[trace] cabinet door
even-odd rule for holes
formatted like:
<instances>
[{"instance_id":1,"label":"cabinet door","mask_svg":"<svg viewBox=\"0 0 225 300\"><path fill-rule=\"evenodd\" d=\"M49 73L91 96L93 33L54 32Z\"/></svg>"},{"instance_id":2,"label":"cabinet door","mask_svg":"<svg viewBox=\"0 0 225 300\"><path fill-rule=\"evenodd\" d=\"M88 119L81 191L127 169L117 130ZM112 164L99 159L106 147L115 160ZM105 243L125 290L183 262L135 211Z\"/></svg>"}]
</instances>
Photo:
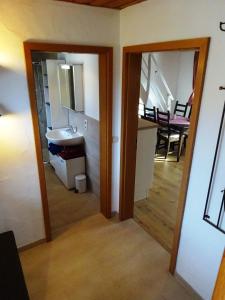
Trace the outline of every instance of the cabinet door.
<instances>
[{"instance_id":1,"label":"cabinet door","mask_svg":"<svg viewBox=\"0 0 225 300\"><path fill-rule=\"evenodd\" d=\"M62 159L62 158L58 156L56 160L55 161L55 170L56 174L59 178L64 184L67 188L73 188L68 185L67 170L66 165L66 161Z\"/></svg>"}]
</instances>

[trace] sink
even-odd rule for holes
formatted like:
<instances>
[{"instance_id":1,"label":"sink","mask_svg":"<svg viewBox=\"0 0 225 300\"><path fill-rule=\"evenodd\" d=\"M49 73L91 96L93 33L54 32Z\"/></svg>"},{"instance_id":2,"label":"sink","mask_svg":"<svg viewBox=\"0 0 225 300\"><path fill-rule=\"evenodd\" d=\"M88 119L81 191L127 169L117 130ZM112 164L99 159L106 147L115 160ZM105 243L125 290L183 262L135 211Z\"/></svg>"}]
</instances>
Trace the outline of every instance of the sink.
<instances>
[{"instance_id":1,"label":"sink","mask_svg":"<svg viewBox=\"0 0 225 300\"><path fill-rule=\"evenodd\" d=\"M46 137L50 143L53 143L57 145L67 146L71 146L81 144L83 143L83 136L79 133L78 132L74 133L72 131L70 128L61 128L59 129L54 129L46 133Z\"/></svg>"}]
</instances>

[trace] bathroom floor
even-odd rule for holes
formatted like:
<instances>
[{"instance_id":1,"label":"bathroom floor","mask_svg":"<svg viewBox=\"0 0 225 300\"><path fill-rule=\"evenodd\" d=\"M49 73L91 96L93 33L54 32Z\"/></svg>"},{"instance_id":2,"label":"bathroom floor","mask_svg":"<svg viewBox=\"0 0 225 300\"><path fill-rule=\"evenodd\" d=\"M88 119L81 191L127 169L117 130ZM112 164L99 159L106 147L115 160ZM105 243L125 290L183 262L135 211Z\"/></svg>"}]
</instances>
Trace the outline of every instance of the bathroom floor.
<instances>
[{"instance_id":1,"label":"bathroom floor","mask_svg":"<svg viewBox=\"0 0 225 300\"><path fill-rule=\"evenodd\" d=\"M51 227L52 231L53 237L56 236L66 230L68 226L80 220L95 214L99 213L100 209L100 205L99 200L93 193L89 192L84 193L80 194L76 193L72 190L67 189L56 175L53 169L50 164L45 164L45 171L47 190L49 207Z\"/></svg>"}]
</instances>

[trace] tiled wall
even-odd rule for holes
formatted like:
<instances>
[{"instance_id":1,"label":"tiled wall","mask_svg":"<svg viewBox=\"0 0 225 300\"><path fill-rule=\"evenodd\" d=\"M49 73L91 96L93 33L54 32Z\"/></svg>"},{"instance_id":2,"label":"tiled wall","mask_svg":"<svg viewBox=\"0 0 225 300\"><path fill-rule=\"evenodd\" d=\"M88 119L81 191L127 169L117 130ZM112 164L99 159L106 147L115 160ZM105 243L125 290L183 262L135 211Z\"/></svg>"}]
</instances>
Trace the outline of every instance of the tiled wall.
<instances>
[{"instance_id":1,"label":"tiled wall","mask_svg":"<svg viewBox=\"0 0 225 300\"><path fill-rule=\"evenodd\" d=\"M82 113L70 111L69 116L69 122L71 126L76 126L79 133L83 134L85 141L86 163L86 171L88 187L95 194L99 197L100 193L100 152L99 125L99 121L89 117ZM86 131L84 128L84 122L86 119L88 123L88 127Z\"/></svg>"},{"instance_id":2,"label":"tiled wall","mask_svg":"<svg viewBox=\"0 0 225 300\"><path fill-rule=\"evenodd\" d=\"M41 140L42 148L47 149L48 145L47 144L47 140L45 136L46 132L47 123L46 119L45 104L44 94L43 87L43 81L41 64L34 64L33 67L34 77L35 81L37 105L38 115L39 124L40 136Z\"/></svg>"}]
</instances>

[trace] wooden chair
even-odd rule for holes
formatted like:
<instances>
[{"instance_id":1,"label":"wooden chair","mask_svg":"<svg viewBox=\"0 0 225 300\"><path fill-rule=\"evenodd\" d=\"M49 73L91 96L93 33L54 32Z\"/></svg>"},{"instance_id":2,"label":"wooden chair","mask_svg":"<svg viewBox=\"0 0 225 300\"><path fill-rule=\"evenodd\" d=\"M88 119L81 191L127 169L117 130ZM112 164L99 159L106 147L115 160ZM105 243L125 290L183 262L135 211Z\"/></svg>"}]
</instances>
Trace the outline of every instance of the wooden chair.
<instances>
[{"instance_id":1,"label":"wooden chair","mask_svg":"<svg viewBox=\"0 0 225 300\"><path fill-rule=\"evenodd\" d=\"M189 128L185 130L184 135L184 148L186 148L187 140L189 133ZM192 106L191 104L188 115L188 119L190 120L192 111Z\"/></svg>"},{"instance_id":2,"label":"wooden chair","mask_svg":"<svg viewBox=\"0 0 225 300\"><path fill-rule=\"evenodd\" d=\"M188 104L189 103L183 104L182 104L177 101L176 102L174 110L174 115L185 117L187 112Z\"/></svg>"},{"instance_id":3,"label":"wooden chair","mask_svg":"<svg viewBox=\"0 0 225 300\"><path fill-rule=\"evenodd\" d=\"M157 137L156 153L158 153L158 150L162 149L162 148L166 150L165 155L165 160L167 157L168 153L170 149L171 144L175 145L176 144L178 145L177 156L177 162L179 162L179 160L183 143L184 138L183 134L181 137L179 131L172 128L169 122L170 120L170 113L169 111L165 112L160 112L158 108L157 109L157 121L160 126L158 130ZM161 141L163 141L163 144L161 144Z\"/></svg>"},{"instance_id":4,"label":"wooden chair","mask_svg":"<svg viewBox=\"0 0 225 300\"><path fill-rule=\"evenodd\" d=\"M188 116L189 121L190 120L192 111L192 106L191 104Z\"/></svg>"},{"instance_id":5,"label":"wooden chair","mask_svg":"<svg viewBox=\"0 0 225 300\"><path fill-rule=\"evenodd\" d=\"M152 122L156 123L156 110L155 106L152 108L150 108L144 107L144 119L145 119Z\"/></svg>"}]
</instances>

